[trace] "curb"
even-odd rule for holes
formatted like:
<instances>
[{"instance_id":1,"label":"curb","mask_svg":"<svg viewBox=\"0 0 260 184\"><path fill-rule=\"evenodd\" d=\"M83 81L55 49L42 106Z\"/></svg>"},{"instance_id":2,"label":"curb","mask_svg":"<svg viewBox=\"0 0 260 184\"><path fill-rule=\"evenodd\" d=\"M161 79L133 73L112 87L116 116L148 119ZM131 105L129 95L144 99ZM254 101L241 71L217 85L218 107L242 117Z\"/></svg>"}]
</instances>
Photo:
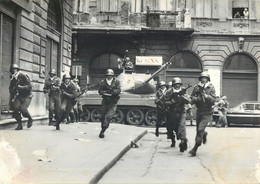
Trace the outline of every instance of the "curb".
<instances>
[{"instance_id":1,"label":"curb","mask_svg":"<svg viewBox=\"0 0 260 184\"><path fill-rule=\"evenodd\" d=\"M111 160L113 161L111 161L102 169L90 180L89 184L97 184L100 179L104 176L106 172L110 170L116 163L116 162L122 158L125 153L131 149L132 142L131 144L131 142L116 156L115 157L115 158ZM138 136L133 140L134 143L138 142L146 133L147 135L147 130L146 130Z\"/></svg>"}]
</instances>

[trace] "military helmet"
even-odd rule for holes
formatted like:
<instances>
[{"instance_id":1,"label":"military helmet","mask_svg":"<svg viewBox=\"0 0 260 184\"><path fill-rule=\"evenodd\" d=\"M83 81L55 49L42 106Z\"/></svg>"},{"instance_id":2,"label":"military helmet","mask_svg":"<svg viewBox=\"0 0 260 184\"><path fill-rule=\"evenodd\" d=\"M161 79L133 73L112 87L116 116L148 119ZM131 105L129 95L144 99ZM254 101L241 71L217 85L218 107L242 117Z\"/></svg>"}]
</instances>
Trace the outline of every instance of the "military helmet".
<instances>
[{"instance_id":1,"label":"military helmet","mask_svg":"<svg viewBox=\"0 0 260 184\"><path fill-rule=\"evenodd\" d=\"M227 97L226 96L222 96L221 99L226 100L227 100Z\"/></svg>"},{"instance_id":2,"label":"military helmet","mask_svg":"<svg viewBox=\"0 0 260 184\"><path fill-rule=\"evenodd\" d=\"M56 71L57 70L53 69L48 73L51 74L56 75Z\"/></svg>"},{"instance_id":3,"label":"military helmet","mask_svg":"<svg viewBox=\"0 0 260 184\"><path fill-rule=\"evenodd\" d=\"M182 82L180 78L179 77L175 77L174 79L173 77L172 84L172 85L179 84L183 85L182 84Z\"/></svg>"},{"instance_id":4,"label":"military helmet","mask_svg":"<svg viewBox=\"0 0 260 184\"><path fill-rule=\"evenodd\" d=\"M114 71L111 69L107 69L106 74L104 75L109 76L114 76Z\"/></svg>"},{"instance_id":5,"label":"military helmet","mask_svg":"<svg viewBox=\"0 0 260 184\"><path fill-rule=\"evenodd\" d=\"M209 82L210 80L210 75L206 72L202 72L199 78L200 81L202 77L204 77L208 78Z\"/></svg>"},{"instance_id":6,"label":"military helmet","mask_svg":"<svg viewBox=\"0 0 260 184\"><path fill-rule=\"evenodd\" d=\"M16 64L12 64L10 68L11 69L19 69L19 66Z\"/></svg>"},{"instance_id":7,"label":"military helmet","mask_svg":"<svg viewBox=\"0 0 260 184\"><path fill-rule=\"evenodd\" d=\"M70 74L64 74L63 77L63 79L71 79L71 78Z\"/></svg>"},{"instance_id":8,"label":"military helmet","mask_svg":"<svg viewBox=\"0 0 260 184\"><path fill-rule=\"evenodd\" d=\"M172 86L172 81L169 81L168 84L168 86Z\"/></svg>"},{"instance_id":9,"label":"military helmet","mask_svg":"<svg viewBox=\"0 0 260 184\"><path fill-rule=\"evenodd\" d=\"M166 86L166 83L164 81L160 81L159 83L159 87L164 86Z\"/></svg>"}]
</instances>

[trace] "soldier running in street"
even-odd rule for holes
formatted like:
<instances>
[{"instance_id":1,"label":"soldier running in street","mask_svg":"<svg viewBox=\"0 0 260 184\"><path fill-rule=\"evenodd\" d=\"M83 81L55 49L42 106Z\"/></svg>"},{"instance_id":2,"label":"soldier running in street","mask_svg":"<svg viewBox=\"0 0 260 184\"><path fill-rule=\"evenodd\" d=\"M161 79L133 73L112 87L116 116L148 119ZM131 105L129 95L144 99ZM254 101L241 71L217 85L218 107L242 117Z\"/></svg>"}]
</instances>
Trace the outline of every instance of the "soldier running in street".
<instances>
[{"instance_id":1,"label":"soldier running in street","mask_svg":"<svg viewBox=\"0 0 260 184\"><path fill-rule=\"evenodd\" d=\"M187 88L191 87L189 86L186 88L182 88L182 82L180 78L179 77L175 77L172 81L172 88L169 88L166 92L162 99L164 104L166 105L166 121L167 131L169 136L172 141L171 147L175 147L175 137L174 132L175 132L177 136L177 140L181 140L180 145L179 143L180 152L184 152L187 148L187 140L188 142L186 135L186 119L185 104L191 103L190 102L190 97L186 93Z\"/></svg>"},{"instance_id":2,"label":"soldier running in street","mask_svg":"<svg viewBox=\"0 0 260 184\"><path fill-rule=\"evenodd\" d=\"M21 72L17 64L12 64L10 70L11 74L12 74L10 83L9 90L11 97L11 106L14 112L13 115L16 120L18 124L17 128L14 130L21 130L23 129L21 113L24 117L28 118L27 128L29 128L32 126L33 120L27 108L28 108L31 102L32 96L32 86L30 80L30 78L25 74Z\"/></svg>"},{"instance_id":3,"label":"soldier running in street","mask_svg":"<svg viewBox=\"0 0 260 184\"><path fill-rule=\"evenodd\" d=\"M63 81L60 88L61 90L61 114L59 119L56 124L56 130L60 130L60 123L64 121L65 117L66 119L67 117L73 108L76 103L77 96L79 95L76 85L72 82L71 81L71 76L68 74L64 74L63 79Z\"/></svg>"},{"instance_id":4,"label":"soldier running in street","mask_svg":"<svg viewBox=\"0 0 260 184\"><path fill-rule=\"evenodd\" d=\"M208 134L205 130L207 126L207 124L211 121L213 112L213 106L215 102L216 98L215 89L213 85L210 81L210 77L208 73L206 72L202 72L199 78L199 83L195 86L194 87L192 94L191 93L192 104L195 104L197 108L196 127L196 133L195 144L192 150L189 151L190 155L192 156L196 156L196 153L198 148L201 144L201 143L205 144L207 141L207 134Z\"/></svg>"},{"instance_id":5,"label":"soldier running in street","mask_svg":"<svg viewBox=\"0 0 260 184\"><path fill-rule=\"evenodd\" d=\"M55 118L57 122L57 120L60 112L61 100L61 96L60 98L61 93L60 89L61 83L61 79L57 76L56 75L56 71L57 70L53 69L49 72L49 78L45 80L45 84L43 90L44 93L48 93L49 99L49 126L53 124L53 114L55 114Z\"/></svg>"},{"instance_id":6,"label":"soldier running in street","mask_svg":"<svg viewBox=\"0 0 260 184\"><path fill-rule=\"evenodd\" d=\"M159 134L159 128L163 121L163 120L165 117L166 110L164 106L163 105L162 101L160 100L167 90L166 85L167 84L163 81L160 81L159 84L159 88L157 92L156 91L156 96L155 103L157 106L157 114L156 129L155 134L158 138Z\"/></svg>"},{"instance_id":7,"label":"soldier running in street","mask_svg":"<svg viewBox=\"0 0 260 184\"><path fill-rule=\"evenodd\" d=\"M111 120L116 111L117 107L117 103L120 98L119 94L121 93L121 88L120 83L114 76L114 72L112 69L108 69L106 72L106 78L101 81L100 84L99 91L98 91L100 95L102 95L103 100L102 100L101 119L100 117L101 125L101 130L99 136L100 138L104 138L104 133L109 126Z\"/></svg>"}]
</instances>

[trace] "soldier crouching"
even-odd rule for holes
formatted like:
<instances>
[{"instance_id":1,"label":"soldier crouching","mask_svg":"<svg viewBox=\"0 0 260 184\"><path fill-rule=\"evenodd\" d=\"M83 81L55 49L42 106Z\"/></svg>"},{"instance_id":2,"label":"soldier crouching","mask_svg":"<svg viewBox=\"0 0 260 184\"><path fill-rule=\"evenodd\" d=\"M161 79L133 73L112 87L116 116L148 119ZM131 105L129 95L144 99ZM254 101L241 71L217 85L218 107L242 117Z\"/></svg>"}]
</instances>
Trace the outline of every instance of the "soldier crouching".
<instances>
[{"instance_id":1,"label":"soldier crouching","mask_svg":"<svg viewBox=\"0 0 260 184\"><path fill-rule=\"evenodd\" d=\"M10 84L9 89L9 90L11 97L11 105L14 112L13 115L16 120L18 124L17 128L14 130L21 130L23 129L21 113L24 117L28 118L27 128L29 128L32 126L33 120L27 108L28 108L31 102L32 96L32 86L30 80L30 78L25 74L19 71L20 70L17 64L12 64L10 71L12 75Z\"/></svg>"},{"instance_id":2,"label":"soldier crouching","mask_svg":"<svg viewBox=\"0 0 260 184\"><path fill-rule=\"evenodd\" d=\"M186 137L186 119L185 104L191 103L190 102L190 100L189 95L185 94L187 89L181 88L182 82L180 78L176 77L174 77L172 83L172 87L168 89L163 97L163 100L165 104L167 109L166 112L166 121L167 131L169 136L172 141L171 147L175 147L175 137L174 132L175 132L177 136L177 140L181 140L180 145L179 143L180 152L184 152L187 148L187 141L188 141Z\"/></svg>"},{"instance_id":3,"label":"soldier crouching","mask_svg":"<svg viewBox=\"0 0 260 184\"><path fill-rule=\"evenodd\" d=\"M101 94L103 99L102 101L101 118L100 117L101 125L101 131L99 135L100 138L104 138L104 133L109 126L110 122L112 119L114 114L115 114L117 106L117 103L120 98L119 94L121 93L121 89L120 82L114 78L114 72L112 69L108 69L106 72L106 79L105 79L100 82L99 92L100 96Z\"/></svg>"}]
</instances>

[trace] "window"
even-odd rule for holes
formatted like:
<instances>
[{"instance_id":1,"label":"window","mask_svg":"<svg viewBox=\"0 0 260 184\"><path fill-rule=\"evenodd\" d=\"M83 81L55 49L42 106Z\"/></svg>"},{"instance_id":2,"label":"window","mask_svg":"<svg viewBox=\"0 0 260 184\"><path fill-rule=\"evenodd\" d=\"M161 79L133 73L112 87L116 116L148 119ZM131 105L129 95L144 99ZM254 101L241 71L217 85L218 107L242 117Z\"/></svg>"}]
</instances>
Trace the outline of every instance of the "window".
<instances>
[{"instance_id":1,"label":"window","mask_svg":"<svg viewBox=\"0 0 260 184\"><path fill-rule=\"evenodd\" d=\"M260 104L255 104L255 110L260 110Z\"/></svg>"},{"instance_id":2,"label":"window","mask_svg":"<svg viewBox=\"0 0 260 184\"><path fill-rule=\"evenodd\" d=\"M232 17L235 18L248 18L248 14L250 13L247 13L247 16L244 12L245 8L248 12L248 7L249 7L248 3L250 2L247 1L235 0L233 1L232 2Z\"/></svg>"},{"instance_id":3,"label":"window","mask_svg":"<svg viewBox=\"0 0 260 184\"><path fill-rule=\"evenodd\" d=\"M181 68L192 69L197 69L201 70L201 68L200 61L195 56L190 53L186 52L182 52L175 54L170 60L171 64L172 63L169 67L170 68L177 69Z\"/></svg>"},{"instance_id":4,"label":"window","mask_svg":"<svg viewBox=\"0 0 260 184\"><path fill-rule=\"evenodd\" d=\"M244 54L236 54L227 59L227 61L224 66L224 71L233 71L244 70L248 71L257 72L257 67L255 61L250 57Z\"/></svg>"},{"instance_id":5,"label":"window","mask_svg":"<svg viewBox=\"0 0 260 184\"><path fill-rule=\"evenodd\" d=\"M48 10L47 19L47 23L49 27L57 31L60 31L60 27L61 21L60 16L57 15L60 15L60 8L59 4L57 0L51 0L50 2L49 0Z\"/></svg>"},{"instance_id":6,"label":"window","mask_svg":"<svg viewBox=\"0 0 260 184\"><path fill-rule=\"evenodd\" d=\"M254 104L244 104L243 106L245 110L254 110Z\"/></svg>"},{"instance_id":7,"label":"window","mask_svg":"<svg viewBox=\"0 0 260 184\"><path fill-rule=\"evenodd\" d=\"M101 6L101 11L106 12L117 12L118 10L118 4L119 4L118 0L100 0Z\"/></svg>"}]
</instances>

